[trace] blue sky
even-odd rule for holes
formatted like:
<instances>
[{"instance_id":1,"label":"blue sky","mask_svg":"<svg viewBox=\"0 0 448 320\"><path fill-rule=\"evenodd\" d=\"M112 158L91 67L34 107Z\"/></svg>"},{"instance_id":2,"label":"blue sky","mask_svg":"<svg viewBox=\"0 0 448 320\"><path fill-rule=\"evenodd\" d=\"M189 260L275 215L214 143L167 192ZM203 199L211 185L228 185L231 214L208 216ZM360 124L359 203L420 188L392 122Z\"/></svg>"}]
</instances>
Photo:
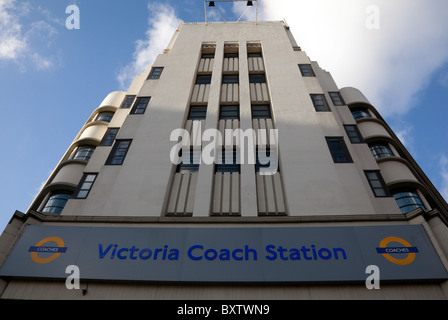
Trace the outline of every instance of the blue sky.
<instances>
[{"instance_id":1,"label":"blue sky","mask_svg":"<svg viewBox=\"0 0 448 320\"><path fill-rule=\"evenodd\" d=\"M132 0L0 0L0 85L3 155L1 159L2 176L0 206L0 227L2 231L16 209L24 213L91 113L110 91L126 90L132 78L144 69L167 44L180 20L187 22L203 22L205 18L203 0L155 1ZM445 16L448 11L448 2L444 0L260 0L258 20L286 20L301 48L323 68L332 73L339 87L352 86L360 89L382 114L441 193L448 199L448 135L446 121L448 114L448 22ZM245 9L245 2L236 5L217 2L216 11L208 10L208 20L221 21L220 14L229 21L238 19ZM80 11L80 29L66 29L67 6L76 4ZM256 11L252 8L244 18L253 19ZM375 22L375 28L368 28L366 21Z\"/></svg>"}]
</instances>

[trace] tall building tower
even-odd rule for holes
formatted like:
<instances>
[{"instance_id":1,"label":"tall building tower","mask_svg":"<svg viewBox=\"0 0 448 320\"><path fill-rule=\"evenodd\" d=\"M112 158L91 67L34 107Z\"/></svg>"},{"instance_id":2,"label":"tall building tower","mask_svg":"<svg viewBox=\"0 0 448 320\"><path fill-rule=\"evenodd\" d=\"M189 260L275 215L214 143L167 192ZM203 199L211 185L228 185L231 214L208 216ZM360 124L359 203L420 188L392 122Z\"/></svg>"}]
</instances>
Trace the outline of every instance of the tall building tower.
<instances>
[{"instance_id":1,"label":"tall building tower","mask_svg":"<svg viewBox=\"0 0 448 320\"><path fill-rule=\"evenodd\" d=\"M16 212L0 238L0 297L5 298L32 299L324 299L400 299L447 299L448 206L375 108L358 89L338 87L331 76L301 50L285 22L273 22L181 23L164 51L144 73L137 75L127 92L111 92L86 122L26 213Z\"/></svg>"}]
</instances>

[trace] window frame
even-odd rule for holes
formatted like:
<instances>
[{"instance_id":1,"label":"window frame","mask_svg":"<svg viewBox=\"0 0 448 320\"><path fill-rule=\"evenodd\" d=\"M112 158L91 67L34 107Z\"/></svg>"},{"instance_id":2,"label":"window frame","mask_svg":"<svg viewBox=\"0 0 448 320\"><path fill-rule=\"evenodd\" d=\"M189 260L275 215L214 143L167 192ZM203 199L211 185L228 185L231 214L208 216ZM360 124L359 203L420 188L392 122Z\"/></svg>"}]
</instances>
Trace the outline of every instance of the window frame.
<instances>
[{"instance_id":1,"label":"window frame","mask_svg":"<svg viewBox=\"0 0 448 320\"><path fill-rule=\"evenodd\" d=\"M240 118L240 106L238 105L221 105L220 107L219 116L219 120L239 120ZM231 109L232 107L233 109L233 110ZM236 113L236 118L235 116Z\"/></svg>"},{"instance_id":2,"label":"window frame","mask_svg":"<svg viewBox=\"0 0 448 320\"><path fill-rule=\"evenodd\" d=\"M151 99L151 97L138 97L135 102L130 112L130 114L144 114L146 111L146 109ZM146 103L143 103L142 105L141 101L145 99L147 99ZM143 108L142 106L143 104Z\"/></svg>"},{"instance_id":3,"label":"window frame","mask_svg":"<svg viewBox=\"0 0 448 320\"><path fill-rule=\"evenodd\" d=\"M151 80L155 80L160 79L160 77L164 69L164 67L152 67L149 75L147 79Z\"/></svg>"},{"instance_id":4,"label":"window frame","mask_svg":"<svg viewBox=\"0 0 448 320\"><path fill-rule=\"evenodd\" d=\"M380 170L365 170L364 172L367 180L375 197L382 198L387 197L391 197L392 195L389 190L381 174ZM373 178L372 178L371 174L377 176Z\"/></svg>"},{"instance_id":5,"label":"window frame","mask_svg":"<svg viewBox=\"0 0 448 320\"><path fill-rule=\"evenodd\" d=\"M132 139L117 139L114 144L110 153L106 161L105 165L121 165L123 164L129 150L132 143ZM122 160L117 162L113 160L118 158L117 153L120 152L124 152L124 154L119 156ZM126 147L124 148L119 145L123 143L128 143Z\"/></svg>"},{"instance_id":6,"label":"window frame","mask_svg":"<svg viewBox=\"0 0 448 320\"><path fill-rule=\"evenodd\" d=\"M298 66L302 76L305 77L314 77L316 76L312 67L311 64L298 64Z\"/></svg>"},{"instance_id":7,"label":"window frame","mask_svg":"<svg viewBox=\"0 0 448 320\"><path fill-rule=\"evenodd\" d=\"M350 153L344 138L342 137L325 137L330 153L333 159L334 163L353 163L353 160ZM335 150L331 140L337 140L339 148L339 150ZM342 153L344 157L344 160L340 160L339 157L340 157L339 153Z\"/></svg>"},{"instance_id":8,"label":"window frame","mask_svg":"<svg viewBox=\"0 0 448 320\"><path fill-rule=\"evenodd\" d=\"M369 149L373 157L377 160L384 158L392 157L396 156L395 155L388 143L384 142L373 142L368 144Z\"/></svg>"},{"instance_id":9,"label":"window frame","mask_svg":"<svg viewBox=\"0 0 448 320\"><path fill-rule=\"evenodd\" d=\"M91 158L96 148L95 146L91 145L81 145L79 146L78 146L74 154L72 159L75 160L85 161L88 162ZM80 153L82 152L84 153L79 156L77 155Z\"/></svg>"},{"instance_id":10,"label":"window frame","mask_svg":"<svg viewBox=\"0 0 448 320\"><path fill-rule=\"evenodd\" d=\"M227 74L222 76L222 84L239 84L239 75L229 74ZM229 81L229 79L236 79L236 81L232 80L233 81Z\"/></svg>"},{"instance_id":11,"label":"window frame","mask_svg":"<svg viewBox=\"0 0 448 320\"><path fill-rule=\"evenodd\" d=\"M334 106L342 106L346 105L346 104L340 92L338 91L334 91L336 92L328 92Z\"/></svg>"},{"instance_id":12,"label":"window frame","mask_svg":"<svg viewBox=\"0 0 448 320\"><path fill-rule=\"evenodd\" d=\"M122 109L129 109L131 108L135 101L136 95L126 95L120 107ZM131 99L132 101L129 104L129 102Z\"/></svg>"},{"instance_id":13,"label":"window frame","mask_svg":"<svg viewBox=\"0 0 448 320\"><path fill-rule=\"evenodd\" d=\"M73 192L72 192L68 190L56 190L51 192L46 202L41 211L43 213L61 214L66 205L69 200L73 198ZM65 204L61 207L59 204L58 206L54 205L49 206L50 201L54 201L57 200L63 200ZM62 195L70 196L69 197L62 199L52 199L52 198L57 196L61 196ZM47 208L57 208L57 210L44 210Z\"/></svg>"},{"instance_id":14,"label":"window frame","mask_svg":"<svg viewBox=\"0 0 448 320\"><path fill-rule=\"evenodd\" d=\"M404 189L400 189L394 190L392 191L392 195L394 198L401 212L404 214L408 213L418 208L422 208L425 212L426 206L423 200L418 193L417 189L413 188L402 188ZM399 201L405 199L415 199L419 200L415 202L406 202L406 204L402 205L400 205ZM407 192L408 196L397 197L398 194L406 194ZM412 208L409 210L402 210L405 208Z\"/></svg>"},{"instance_id":15,"label":"window frame","mask_svg":"<svg viewBox=\"0 0 448 320\"><path fill-rule=\"evenodd\" d=\"M358 144L365 143L364 139L357 125L344 125L344 128L349 139L352 144ZM354 130L349 130L349 128Z\"/></svg>"},{"instance_id":16,"label":"window frame","mask_svg":"<svg viewBox=\"0 0 448 320\"><path fill-rule=\"evenodd\" d=\"M325 96L325 94L310 94L310 97L311 99L316 112L331 112L331 110L327 100ZM322 105L318 104L321 100L323 103Z\"/></svg>"},{"instance_id":17,"label":"window frame","mask_svg":"<svg viewBox=\"0 0 448 320\"><path fill-rule=\"evenodd\" d=\"M86 199L88 196L98 175L98 173L84 173L83 177L81 179L79 184L73 196L74 199ZM86 179L90 177L88 176L94 176L93 180L89 181ZM80 196L81 191L82 192L87 192L84 196ZM87 189L84 186L85 184L90 184Z\"/></svg>"},{"instance_id":18,"label":"window frame","mask_svg":"<svg viewBox=\"0 0 448 320\"><path fill-rule=\"evenodd\" d=\"M191 106L189 112L188 116L188 120L193 120L191 121L200 120L205 120L206 118L207 110L207 106Z\"/></svg>"},{"instance_id":19,"label":"window frame","mask_svg":"<svg viewBox=\"0 0 448 320\"><path fill-rule=\"evenodd\" d=\"M251 118L254 119L272 119L272 114L271 110L270 105L262 104L264 105L252 105L251 108ZM254 109L260 108L262 107L266 109L267 110L255 110L254 112ZM262 116L265 114L267 116Z\"/></svg>"},{"instance_id":20,"label":"window frame","mask_svg":"<svg viewBox=\"0 0 448 320\"><path fill-rule=\"evenodd\" d=\"M100 146L112 146L114 142L120 128L108 128L101 141L99 145ZM114 132L116 133L113 133ZM111 142L108 142L109 141Z\"/></svg>"},{"instance_id":21,"label":"window frame","mask_svg":"<svg viewBox=\"0 0 448 320\"><path fill-rule=\"evenodd\" d=\"M358 120L366 118L372 118L372 116L368 108L364 107L355 107L357 108L350 109L350 111L352 115L355 120ZM358 114L358 116L355 116L355 114Z\"/></svg>"}]
</instances>

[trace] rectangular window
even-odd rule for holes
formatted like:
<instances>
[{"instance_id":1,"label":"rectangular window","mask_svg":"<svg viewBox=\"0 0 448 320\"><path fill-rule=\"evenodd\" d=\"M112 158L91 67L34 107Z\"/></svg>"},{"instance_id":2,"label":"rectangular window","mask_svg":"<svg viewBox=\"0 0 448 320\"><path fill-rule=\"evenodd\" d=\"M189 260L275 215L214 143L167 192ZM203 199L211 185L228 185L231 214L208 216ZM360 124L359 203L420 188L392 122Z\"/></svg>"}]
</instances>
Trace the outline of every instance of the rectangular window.
<instances>
[{"instance_id":1,"label":"rectangular window","mask_svg":"<svg viewBox=\"0 0 448 320\"><path fill-rule=\"evenodd\" d=\"M124 140L116 140L116 141L106 162L106 165L120 165L123 163L128 151L132 141L131 139L128 139Z\"/></svg>"},{"instance_id":2,"label":"rectangular window","mask_svg":"<svg viewBox=\"0 0 448 320\"><path fill-rule=\"evenodd\" d=\"M231 150L226 151L222 150L221 153L221 163L215 165L215 172L240 172L240 166L237 162L237 155L236 150L230 151Z\"/></svg>"},{"instance_id":3,"label":"rectangular window","mask_svg":"<svg viewBox=\"0 0 448 320\"><path fill-rule=\"evenodd\" d=\"M207 107L205 106L191 106L190 109L188 120L202 120L206 119Z\"/></svg>"},{"instance_id":4,"label":"rectangular window","mask_svg":"<svg viewBox=\"0 0 448 320\"><path fill-rule=\"evenodd\" d=\"M150 72L148 79L159 79L163 70L163 67L153 67Z\"/></svg>"},{"instance_id":5,"label":"rectangular window","mask_svg":"<svg viewBox=\"0 0 448 320\"><path fill-rule=\"evenodd\" d=\"M136 102L130 113L133 114L144 114L148 104L150 100L150 97L139 97Z\"/></svg>"},{"instance_id":6,"label":"rectangular window","mask_svg":"<svg viewBox=\"0 0 448 320\"><path fill-rule=\"evenodd\" d=\"M332 101L335 106L341 106L345 105L345 102L342 97L340 93L341 92L329 92L330 98L331 96Z\"/></svg>"},{"instance_id":7,"label":"rectangular window","mask_svg":"<svg viewBox=\"0 0 448 320\"><path fill-rule=\"evenodd\" d=\"M266 79L264 74L253 74L249 75L249 83L266 83Z\"/></svg>"},{"instance_id":8,"label":"rectangular window","mask_svg":"<svg viewBox=\"0 0 448 320\"><path fill-rule=\"evenodd\" d=\"M310 64L299 64L299 68L303 77L315 77L315 75L313 70Z\"/></svg>"},{"instance_id":9,"label":"rectangular window","mask_svg":"<svg viewBox=\"0 0 448 320\"><path fill-rule=\"evenodd\" d=\"M391 195L381 175L380 171L376 170L370 170L368 171L364 171L370 186L376 198L377 197L387 197L391 196Z\"/></svg>"},{"instance_id":10,"label":"rectangular window","mask_svg":"<svg viewBox=\"0 0 448 320\"><path fill-rule=\"evenodd\" d=\"M100 144L100 146L110 146L112 145L119 130L119 128L108 128Z\"/></svg>"},{"instance_id":11,"label":"rectangular window","mask_svg":"<svg viewBox=\"0 0 448 320\"><path fill-rule=\"evenodd\" d=\"M220 109L220 119L239 119L239 106L237 105L233 106L229 105L222 105Z\"/></svg>"},{"instance_id":12,"label":"rectangular window","mask_svg":"<svg viewBox=\"0 0 448 320\"><path fill-rule=\"evenodd\" d=\"M191 149L186 151L181 149L180 152L181 160L181 164L177 165L176 172L188 174L199 171L199 165L200 161L201 151Z\"/></svg>"},{"instance_id":13,"label":"rectangular window","mask_svg":"<svg viewBox=\"0 0 448 320\"><path fill-rule=\"evenodd\" d=\"M355 125L344 125L345 130L349 138L351 143L364 143L363 137L362 136L357 126Z\"/></svg>"},{"instance_id":14,"label":"rectangular window","mask_svg":"<svg viewBox=\"0 0 448 320\"><path fill-rule=\"evenodd\" d=\"M332 156L335 163L349 163L353 162L346 145L344 139L341 137L326 137L327 143Z\"/></svg>"},{"instance_id":15,"label":"rectangular window","mask_svg":"<svg viewBox=\"0 0 448 320\"><path fill-rule=\"evenodd\" d=\"M268 105L255 105L251 107L252 115L252 119L270 119L271 117L270 106Z\"/></svg>"},{"instance_id":16,"label":"rectangular window","mask_svg":"<svg viewBox=\"0 0 448 320\"><path fill-rule=\"evenodd\" d=\"M210 84L211 82L211 76L198 76L196 80L196 84Z\"/></svg>"},{"instance_id":17,"label":"rectangular window","mask_svg":"<svg viewBox=\"0 0 448 320\"><path fill-rule=\"evenodd\" d=\"M315 110L319 112L324 111L330 111L327 101L324 95L325 94L310 94L311 99L313 103Z\"/></svg>"},{"instance_id":18,"label":"rectangular window","mask_svg":"<svg viewBox=\"0 0 448 320\"><path fill-rule=\"evenodd\" d=\"M84 174L79 185L77 190L75 193L75 198L78 199L86 199L90 191L97 176L96 172L95 174Z\"/></svg>"},{"instance_id":19,"label":"rectangular window","mask_svg":"<svg viewBox=\"0 0 448 320\"><path fill-rule=\"evenodd\" d=\"M237 84L239 83L239 79L238 75L224 75L222 78L222 84Z\"/></svg>"},{"instance_id":20,"label":"rectangular window","mask_svg":"<svg viewBox=\"0 0 448 320\"><path fill-rule=\"evenodd\" d=\"M133 103L136 96L134 95L127 95L124 99L123 104L122 102L121 108L127 109L131 107Z\"/></svg>"}]
</instances>

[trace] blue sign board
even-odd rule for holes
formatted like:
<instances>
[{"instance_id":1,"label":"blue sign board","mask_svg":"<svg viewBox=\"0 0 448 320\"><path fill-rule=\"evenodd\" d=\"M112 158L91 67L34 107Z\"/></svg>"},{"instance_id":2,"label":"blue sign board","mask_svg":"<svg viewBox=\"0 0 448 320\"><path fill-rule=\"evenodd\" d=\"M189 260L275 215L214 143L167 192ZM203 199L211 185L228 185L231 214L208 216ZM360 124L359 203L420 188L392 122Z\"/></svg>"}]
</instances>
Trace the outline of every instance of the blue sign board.
<instances>
[{"instance_id":1,"label":"blue sign board","mask_svg":"<svg viewBox=\"0 0 448 320\"><path fill-rule=\"evenodd\" d=\"M207 228L135 227L28 226L12 252L0 270L0 277L67 278L66 267L70 265L79 266L81 279L128 281L217 282L316 282L365 281L367 265L379 266L381 280L436 280L447 279L448 274L422 226L406 225L401 226L331 227L257 227Z\"/></svg>"}]
</instances>

